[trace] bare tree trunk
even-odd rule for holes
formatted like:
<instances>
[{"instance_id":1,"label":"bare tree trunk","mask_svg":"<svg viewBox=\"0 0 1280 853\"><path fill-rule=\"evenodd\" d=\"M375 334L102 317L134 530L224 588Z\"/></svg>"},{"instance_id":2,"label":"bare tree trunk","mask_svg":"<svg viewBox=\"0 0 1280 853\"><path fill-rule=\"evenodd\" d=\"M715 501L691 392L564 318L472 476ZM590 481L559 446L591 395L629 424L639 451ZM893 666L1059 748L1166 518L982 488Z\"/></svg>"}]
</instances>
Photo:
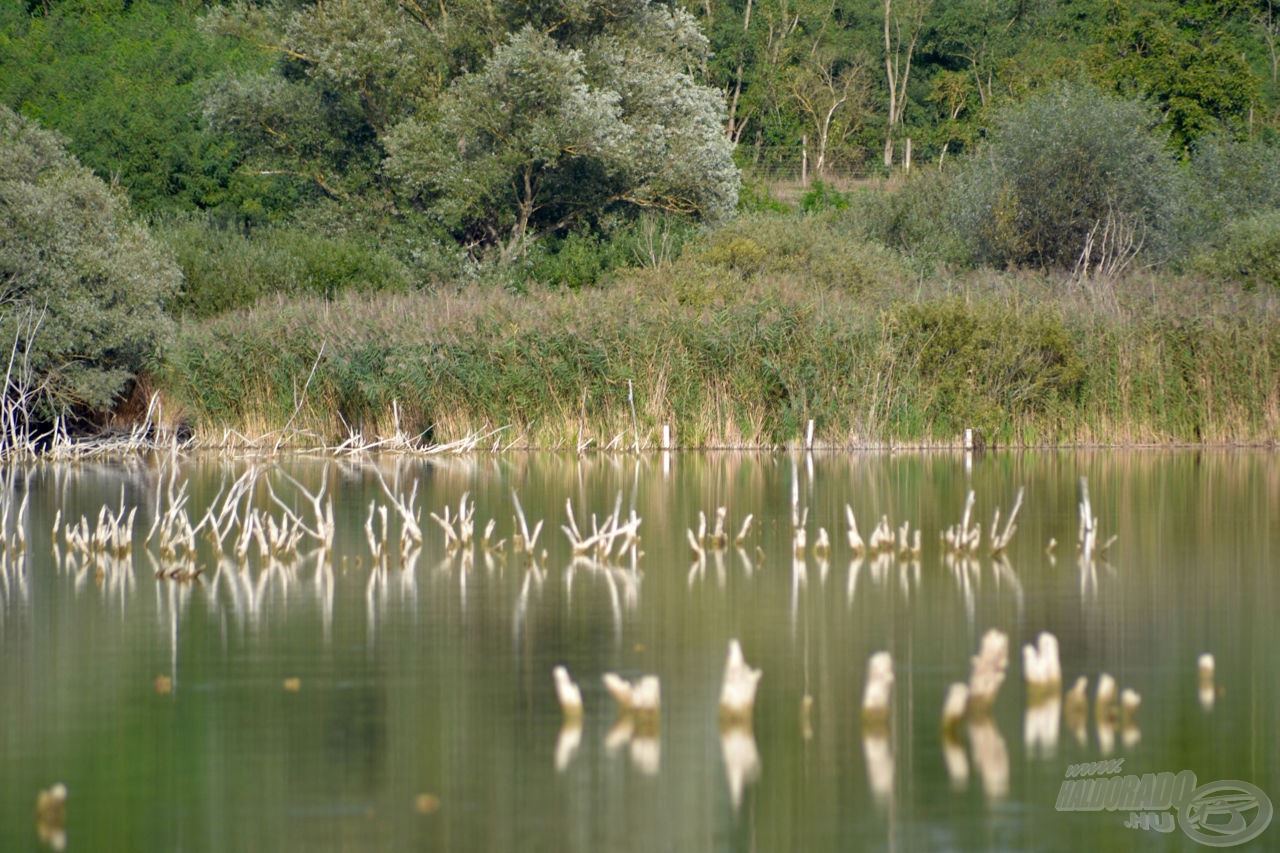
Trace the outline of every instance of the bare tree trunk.
<instances>
[{"instance_id":1,"label":"bare tree trunk","mask_svg":"<svg viewBox=\"0 0 1280 853\"><path fill-rule=\"evenodd\" d=\"M913 55L922 27L924 17L932 0L899 0L908 4L904 15L895 15L892 4L894 0L884 0L884 31L886 75L889 93L886 139L884 154L884 162L887 169L893 166L895 132L903 118ZM904 36L904 16L907 30Z\"/></svg>"},{"instance_id":2,"label":"bare tree trunk","mask_svg":"<svg viewBox=\"0 0 1280 853\"><path fill-rule=\"evenodd\" d=\"M522 176L522 187L517 188L518 203L517 208L516 221L513 225L508 240L501 253L503 262L509 262L524 253L529 222L535 209L535 184L532 164L526 164Z\"/></svg>"},{"instance_id":3,"label":"bare tree trunk","mask_svg":"<svg viewBox=\"0 0 1280 853\"><path fill-rule=\"evenodd\" d=\"M886 73L888 86L888 106L886 139L884 151L884 164L886 168L892 168L894 148L893 139L895 125L895 117L897 113L897 72L895 58L892 47L891 34L892 0L885 0L884 7L884 34Z\"/></svg>"},{"instance_id":4,"label":"bare tree trunk","mask_svg":"<svg viewBox=\"0 0 1280 853\"><path fill-rule=\"evenodd\" d=\"M738 122L738 106L741 94L746 60L740 59L736 69L732 93L728 111L728 136L736 147L744 130L744 122ZM744 36L749 30L753 5L753 0L747 0L744 16L743 28ZM709 29L711 19L710 2L707 0L707 16Z\"/></svg>"}]
</instances>

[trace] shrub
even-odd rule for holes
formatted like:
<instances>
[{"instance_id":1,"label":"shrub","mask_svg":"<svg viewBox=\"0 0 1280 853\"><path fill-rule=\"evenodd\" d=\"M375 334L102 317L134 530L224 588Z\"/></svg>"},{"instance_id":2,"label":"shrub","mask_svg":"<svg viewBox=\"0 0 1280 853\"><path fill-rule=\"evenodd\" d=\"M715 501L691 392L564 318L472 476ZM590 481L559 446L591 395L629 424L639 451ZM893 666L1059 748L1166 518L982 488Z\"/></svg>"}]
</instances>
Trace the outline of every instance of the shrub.
<instances>
[{"instance_id":1,"label":"shrub","mask_svg":"<svg viewBox=\"0 0 1280 853\"><path fill-rule=\"evenodd\" d=\"M1011 309L997 305L971 306L956 300L907 305L893 311L888 326L899 361L914 365L914 379L919 383L916 397L927 410L928 419L947 431L956 432L967 427L991 428L1030 415L1043 415L1070 408L1077 402L1085 377L1084 362L1060 320L1042 315L1019 316Z\"/></svg>"},{"instance_id":2,"label":"shrub","mask_svg":"<svg viewBox=\"0 0 1280 853\"><path fill-rule=\"evenodd\" d=\"M202 317L250 305L267 295L316 295L331 299L341 292L400 292L411 288L414 279L409 269L389 252L370 244L371 238L345 234L319 234L305 224L273 226L250 234L209 219L196 217L171 221L158 232L172 248L185 275L185 283L175 308L178 312Z\"/></svg>"},{"instance_id":3,"label":"shrub","mask_svg":"<svg viewBox=\"0 0 1280 853\"><path fill-rule=\"evenodd\" d=\"M613 262L609 248L596 235L572 233L560 240L550 241L535 246L531 253L529 275L533 280L545 285L566 287L576 289L597 284L605 272L612 268Z\"/></svg>"},{"instance_id":4,"label":"shrub","mask_svg":"<svg viewBox=\"0 0 1280 853\"><path fill-rule=\"evenodd\" d=\"M963 264L974 260L974 251L960 237L955 227L954 205L954 180L950 173L930 168L917 168L904 179L899 187L871 195L858 211L868 236L897 251L928 270L937 264Z\"/></svg>"},{"instance_id":5,"label":"shrub","mask_svg":"<svg viewBox=\"0 0 1280 853\"><path fill-rule=\"evenodd\" d=\"M955 186L959 233L977 249L981 259L996 264L1072 268L1090 234L1097 224L1109 221L1133 232L1149 259L1162 260L1169 251L1169 228L1179 192L1175 163L1156 128L1159 119L1142 103L1116 98L1092 87L1063 84L1036 94L1001 114L991 131L991 143L967 162Z\"/></svg>"},{"instance_id":6,"label":"shrub","mask_svg":"<svg viewBox=\"0 0 1280 853\"><path fill-rule=\"evenodd\" d=\"M801 210L807 213L815 213L830 210L846 210L850 205L850 194L842 192L834 187L820 180L815 180L812 185L801 198L800 204Z\"/></svg>"},{"instance_id":7,"label":"shrub","mask_svg":"<svg viewBox=\"0 0 1280 853\"><path fill-rule=\"evenodd\" d=\"M827 216L811 216L799 218L764 215L743 216L710 232L686 251L686 257L692 261L733 271L745 278L782 275L800 278L814 285L858 292L890 281L901 275L902 265L896 253L863 237L850 216L833 213Z\"/></svg>"},{"instance_id":8,"label":"shrub","mask_svg":"<svg viewBox=\"0 0 1280 853\"><path fill-rule=\"evenodd\" d=\"M39 389L39 399L26 401L29 413L42 418L61 413L102 414L109 410L164 340L169 326L163 307L179 286L181 274L170 256L132 216L126 200L66 153L60 138L0 105L0 305L0 339L28 354L25 390ZM12 384L4 393L11 403L16 392Z\"/></svg>"},{"instance_id":9,"label":"shrub","mask_svg":"<svg viewBox=\"0 0 1280 853\"><path fill-rule=\"evenodd\" d=\"M1180 228L1178 237L1179 255L1191 259L1193 268L1204 269L1206 241L1215 244L1221 241L1220 232L1234 222L1258 213L1280 210L1280 149L1257 140L1239 141L1221 134L1199 141L1189 162L1186 201L1178 221Z\"/></svg>"},{"instance_id":10,"label":"shrub","mask_svg":"<svg viewBox=\"0 0 1280 853\"><path fill-rule=\"evenodd\" d=\"M1280 209L1258 214L1227 225L1218 236L1213 247L1201 253L1193 263L1196 271L1212 279L1234 282L1248 289L1260 287L1280 287Z\"/></svg>"}]
</instances>

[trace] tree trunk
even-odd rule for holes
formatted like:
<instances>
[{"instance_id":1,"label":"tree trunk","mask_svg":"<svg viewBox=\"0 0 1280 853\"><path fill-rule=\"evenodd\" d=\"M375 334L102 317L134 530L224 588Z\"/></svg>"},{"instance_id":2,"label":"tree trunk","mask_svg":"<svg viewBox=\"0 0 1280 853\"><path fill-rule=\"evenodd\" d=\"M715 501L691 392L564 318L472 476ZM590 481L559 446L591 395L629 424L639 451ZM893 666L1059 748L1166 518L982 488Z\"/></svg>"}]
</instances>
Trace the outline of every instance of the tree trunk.
<instances>
[{"instance_id":1,"label":"tree trunk","mask_svg":"<svg viewBox=\"0 0 1280 853\"><path fill-rule=\"evenodd\" d=\"M892 168L894 147L893 139L897 109L896 104L896 90L897 72L891 37L891 19L892 11L891 4L892 0L885 0L884 7L884 35L886 74L888 86L888 106L886 139L884 151L884 164L886 168Z\"/></svg>"}]
</instances>

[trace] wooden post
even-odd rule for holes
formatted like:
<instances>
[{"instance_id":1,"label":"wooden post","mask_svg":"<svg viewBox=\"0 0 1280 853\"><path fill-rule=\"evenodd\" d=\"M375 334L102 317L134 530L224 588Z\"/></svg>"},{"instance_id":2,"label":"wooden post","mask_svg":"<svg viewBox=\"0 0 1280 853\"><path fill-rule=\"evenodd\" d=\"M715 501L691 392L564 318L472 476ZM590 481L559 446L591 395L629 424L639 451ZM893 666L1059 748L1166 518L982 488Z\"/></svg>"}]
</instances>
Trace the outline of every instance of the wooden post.
<instances>
[{"instance_id":1,"label":"wooden post","mask_svg":"<svg viewBox=\"0 0 1280 853\"><path fill-rule=\"evenodd\" d=\"M804 188L808 188L808 163L807 134L802 137L802 156L801 183Z\"/></svg>"},{"instance_id":2,"label":"wooden post","mask_svg":"<svg viewBox=\"0 0 1280 853\"><path fill-rule=\"evenodd\" d=\"M805 442L805 449L809 451L813 450L814 430L815 423L813 419L810 419L807 426Z\"/></svg>"},{"instance_id":3,"label":"wooden post","mask_svg":"<svg viewBox=\"0 0 1280 853\"><path fill-rule=\"evenodd\" d=\"M904 170L909 173L912 161L912 139L908 137L905 142L904 161Z\"/></svg>"},{"instance_id":4,"label":"wooden post","mask_svg":"<svg viewBox=\"0 0 1280 853\"><path fill-rule=\"evenodd\" d=\"M670 450L672 445L671 440L671 430L670 426L664 424L662 428L662 450Z\"/></svg>"}]
</instances>

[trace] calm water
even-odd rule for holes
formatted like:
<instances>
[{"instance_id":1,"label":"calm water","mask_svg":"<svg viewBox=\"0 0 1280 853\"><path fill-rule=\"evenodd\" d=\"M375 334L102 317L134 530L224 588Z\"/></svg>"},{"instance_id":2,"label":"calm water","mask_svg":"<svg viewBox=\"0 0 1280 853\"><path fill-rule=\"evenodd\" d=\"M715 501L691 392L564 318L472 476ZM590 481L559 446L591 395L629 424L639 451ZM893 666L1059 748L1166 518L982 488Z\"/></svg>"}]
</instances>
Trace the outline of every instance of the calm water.
<instances>
[{"instance_id":1,"label":"calm water","mask_svg":"<svg viewBox=\"0 0 1280 853\"><path fill-rule=\"evenodd\" d=\"M1126 774L1193 771L1200 782L1248 780L1280 803L1280 456L1268 451L990 454L971 463L951 455L693 455L626 457L514 456L356 463L297 458L261 472L255 502L278 517L266 484L287 504L306 507L283 473L314 489L327 465L338 525L335 553L243 567L205 553L198 583L156 579L153 548L136 542L132 560L99 572L51 554L53 517L96 520L101 505L138 507L137 540L146 537L173 468L188 485L194 521L247 464L201 457L170 463L8 469L10 544L18 501L29 492L25 556L6 560L0 576L0 850L43 849L33 815L36 792L58 780L68 784L67 850L492 849L533 850L1202 849L1184 834L1125 829L1126 812L1060 812L1054 808L1068 764L1122 757ZM1108 672L1144 697L1135 728L1049 726L1049 742L1030 745L1019 647L1045 629L1060 637L1066 680ZM938 720L947 685L964 679L982 633L993 626L1009 633L1014 655L992 719L945 749ZM450 557L430 513L474 496L477 533L496 518L496 538L511 536L513 487L532 522L545 519L539 570L522 557ZM369 503L386 504L377 473L406 495L415 481L426 543L416 561L374 572L363 528ZM562 526L571 497L580 526L611 511L617 495L643 519L637 567L574 565ZM1006 561L948 566L939 533L959 520L970 488L984 532L997 506L1007 513L1020 486L1027 495ZM763 675L753 734L721 736L717 695L728 640L737 637ZM660 675L664 707L657 737L630 737L619 729L600 674ZM881 515L924 529L921 559L850 563L843 506L855 508L864 537ZM868 655L890 650L896 677L888 736L864 739L859 710ZM748 512L756 517L745 547L693 564L684 531L723 504L734 531ZM1119 538L1092 567L1079 564L1076 533L1080 477L1087 479L1102 538ZM812 543L820 526L832 533L831 559L793 565L790 514L794 481ZM562 662L582 687L587 711L580 730L562 730L550 672ZM1208 710L1197 699L1196 656L1215 653L1219 694ZM1280 849L1280 821L1252 844ZM800 701L814 698L807 726Z\"/></svg>"}]
</instances>

